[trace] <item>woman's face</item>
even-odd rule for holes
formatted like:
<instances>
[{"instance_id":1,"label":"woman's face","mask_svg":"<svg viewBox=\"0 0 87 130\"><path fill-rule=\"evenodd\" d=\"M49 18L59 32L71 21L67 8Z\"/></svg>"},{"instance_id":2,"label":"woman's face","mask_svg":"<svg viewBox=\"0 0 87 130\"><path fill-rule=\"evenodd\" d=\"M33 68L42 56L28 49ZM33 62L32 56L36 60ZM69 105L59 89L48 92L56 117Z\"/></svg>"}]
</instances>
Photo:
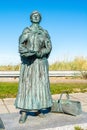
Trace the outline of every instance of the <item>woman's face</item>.
<instances>
[{"instance_id":1,"label":"woman's face","mask_svg":"<svg viewBox=\"0 0 87 130\"><path fill-rule=\"evenodd\" d=\"M38 13L34 13L36 14L33 14L31 18L33 23L39 23L40 21L40 15Z\"/></svg>"}]
</instances>

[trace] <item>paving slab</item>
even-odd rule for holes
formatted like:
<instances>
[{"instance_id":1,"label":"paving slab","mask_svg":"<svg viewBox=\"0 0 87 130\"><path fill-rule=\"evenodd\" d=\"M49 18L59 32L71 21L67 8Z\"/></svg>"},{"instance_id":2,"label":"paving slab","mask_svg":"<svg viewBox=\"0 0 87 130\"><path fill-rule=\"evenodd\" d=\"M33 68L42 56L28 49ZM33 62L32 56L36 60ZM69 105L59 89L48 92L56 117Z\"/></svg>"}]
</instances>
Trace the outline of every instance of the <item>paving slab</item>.
<instances>
[{"instance_id":1,"label":"paving slab","mask_svg":"<svg viewBox=\"0 0 87 130\"><path fill-rule=\"evenodd\" d=\"M0 99L0 105L4 104L3 103L2 99Z\"/></svg>"},{"instance_id":2,"label":"paving slab","mask_svg":"<svg viewBox=\"0 0 87 130\"><path fill-rule=\"evenodd\" d=\"M77 100L81 102L83 113L81 115L74 117L76 116L65 115L67 114L56 113L52 113L46 114L48 115L44 118L41 118L37 116L33 116L29 115L27 120L25 124L21 124L21 126L18 121L19 121L20 114L19 113L19 109L16 109L14 105L15 99L16 98L12 98L0 99L0 115L1 119L3 122L6 129L7 130L25 130L23 129L28 130L74 130L74 126L80 126L86 130L87 128L87 93L73 93L75 94L70 94L70 99L75 100ZM53 99L59 99L60 95L61 94L55 94L57 95L52 95ZM65 94L64 96L63 94L63 98L66 98ZM1 128L0 130L2 130Z\"/></svg>"},{"instance_id":3,"label":"paving slab","mask_svg":"<svg viewBox=\"0 0 87 130\"><path fill-rule=\"evenodd\" d=\"M74 130L74 126L76 126L80 125L84 126L85 123L85 128L87 128L87 113L85 112L84 111L81 115L77 116L73 116L65 114L57 113L52 113L46 114L46 117L42 118L38 116L35 116L29 115L28 118L24 124L19 124L18 120L19 121L20 114L19 113L5 114L0 114L0 116L3 121L4 125L6 129L7 130L40 130L44 129L48 130L52 129L53 130L62 130L62 127L63 128L67 128L68 129L63 129L63 130L67 130L71 130L71 125L73 129ZM59 127L60 129L58 129Z\"/></svg>"},{"instance_id":4,"label":"paving slab","mask_svg":"<svg viewBox=\"0 0 87 130\"><path fill-rule=\"evenodd\" d=\"M8 111L8 113L14 113L19 111L20 110L16 109L14 105L7 105Z\"/></svg>"},{"instance_id":5,"label":"paving slab","mask_svg":"<svg viewBox=\"0 0 87 130\"><path fill-rule=\"evenodd\" d=\"M6 98L2 100L4 101L3 102L7 105L13 105L15 101L15 98Z\"/></svg>"},{"instance_id":6,"label":"paving slab","mask_svg":"<svg viewBox=\"0 0 87 130\"><path fill-rule=\"evenodd\" d=\"M8 111L4 105L2 105L4 104L0 105L0 114L4 113L8 113Z\"/></svg>"}]
</instances>

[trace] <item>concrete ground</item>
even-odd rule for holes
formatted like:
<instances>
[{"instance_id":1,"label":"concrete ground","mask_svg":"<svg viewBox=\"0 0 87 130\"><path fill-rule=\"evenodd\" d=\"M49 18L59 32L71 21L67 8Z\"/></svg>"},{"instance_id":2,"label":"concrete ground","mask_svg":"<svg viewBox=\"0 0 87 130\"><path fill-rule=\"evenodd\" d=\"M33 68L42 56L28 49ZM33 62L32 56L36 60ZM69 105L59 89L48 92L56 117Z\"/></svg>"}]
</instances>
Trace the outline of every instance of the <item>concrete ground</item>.
<instances>
[{"instance_id":1,"label":"concrete ground","mask_svg":"<svg viewBox=\"0 0 87 130\"><path fill-rule=\"evenodd\" d=\"M82 106L82 111L83 111L81 115L75 116L73 116L61 113L50 113L46 114L46 116L47 117L41 118L38 116L33 115L29 115L27 121L23 124L19 124L18 119L19 121L20 116L19 111L21 110L16 109L14 105L15 98L12 98L0 99L0 117L4 124L5 128L5 130L25 130L23 129L28 130L74 130L75 125L76 126L79 126L84 129L82 130L87 130L87 93L77 93L73 94L70 94L70 97L71 99L80 101ZM58 99L60 95L59 94L57 95L52 95L53 99ZM66 96L62 97L65 98L65 97Z\"/></svg>"}]
</instances>

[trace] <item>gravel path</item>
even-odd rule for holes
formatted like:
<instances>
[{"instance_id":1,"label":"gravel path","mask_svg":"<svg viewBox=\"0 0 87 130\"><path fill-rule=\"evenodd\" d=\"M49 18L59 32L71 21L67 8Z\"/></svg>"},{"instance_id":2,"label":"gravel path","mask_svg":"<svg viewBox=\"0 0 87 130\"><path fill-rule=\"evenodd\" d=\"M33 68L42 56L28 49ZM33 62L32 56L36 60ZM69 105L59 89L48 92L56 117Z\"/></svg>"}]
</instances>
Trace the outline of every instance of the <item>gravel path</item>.
<instances>
[{"instance_id":1,"label":"gravel path","mask_svg":"<svg viewBox=\"0 0 87 130\"><path fill-rule=\"evenodd\" d=\"M87 83L87 79L81 79L79 78L75 79L71 78L59 77L50 77L50 83L75 83L73 82L78 83ZM0 78L0 82L18 82L19 79L17 78Z\"/></svg>"}]
</instances>

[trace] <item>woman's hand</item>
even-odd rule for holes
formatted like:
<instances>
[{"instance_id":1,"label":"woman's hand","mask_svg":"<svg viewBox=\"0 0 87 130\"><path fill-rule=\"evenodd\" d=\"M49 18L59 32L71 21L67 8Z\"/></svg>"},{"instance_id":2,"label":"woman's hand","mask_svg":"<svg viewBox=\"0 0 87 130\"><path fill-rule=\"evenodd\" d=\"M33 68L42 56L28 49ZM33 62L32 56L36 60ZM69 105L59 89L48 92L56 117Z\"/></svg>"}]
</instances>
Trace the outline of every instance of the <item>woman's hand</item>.
<instances>
[{"instance_id":1,"label":"woman's hand","mask_svg":"<svg viewBox=\"0 0 87 130\"><path fill-rule=\"evenodd\" d=\"M39 50L37 53L36 51L36 56L37 58L41 58L42 56L41 52Z\"/></svg>"}]
</instances>

